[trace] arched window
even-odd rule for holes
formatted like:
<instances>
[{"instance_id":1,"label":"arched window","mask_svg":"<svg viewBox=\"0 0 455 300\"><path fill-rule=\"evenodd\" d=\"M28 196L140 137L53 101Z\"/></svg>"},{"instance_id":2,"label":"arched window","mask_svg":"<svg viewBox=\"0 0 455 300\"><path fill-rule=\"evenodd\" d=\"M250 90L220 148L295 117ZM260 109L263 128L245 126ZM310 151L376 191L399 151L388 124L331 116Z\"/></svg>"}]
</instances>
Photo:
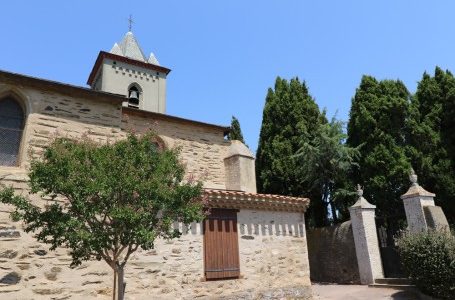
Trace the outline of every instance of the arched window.
<instances>
[{"instance_id":1,"label":"arched window","mask_svg":"<svg viewBox=\"0 0 455 300\"><path fill-rule=\"evenodd\" d=\"M17 101L8 97L9 98L0 99L0 165L5 166L16 166L18 163L18 158L22 135L24 124L24 111Z\"/></svg>"},{"instance_id":2,"label":"arched window","mask_svg":"<svg viewBox=\"0 0 455 300\"><path fill-rule=\"evenodd\" d=\"M139 104L141 99L142 93L142 92L139 86L135 84L133 84L129 87L128 92L128 106L130 107L139 108Z\"/></svg>"}]
</instances>

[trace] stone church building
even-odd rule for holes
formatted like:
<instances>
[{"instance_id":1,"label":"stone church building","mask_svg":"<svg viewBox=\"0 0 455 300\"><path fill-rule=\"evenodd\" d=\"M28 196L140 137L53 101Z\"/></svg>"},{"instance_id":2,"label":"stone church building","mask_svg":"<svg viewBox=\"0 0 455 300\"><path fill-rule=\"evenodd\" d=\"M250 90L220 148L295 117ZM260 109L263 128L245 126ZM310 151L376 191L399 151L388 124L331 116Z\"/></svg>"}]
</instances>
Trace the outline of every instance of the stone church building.
<instances>
[{"instance_id":1,"label":"stone church building","mask_svg":"<svg viewBox=\"0 0 455 300\"><path fill-rule=\"evenodd\" d=\"M88 78L88 87L81 87L0 70L0 184L13 186L18 194L22 194L38 205L45 205L49 200L29 195L26 176L31 153L40 154L54 136L64 136L76 139L84 135L101 143L123 138L127 130L144 131L152 126L156 132L162 147L181 147L181 159L185 163L187 174L203 178L205 191L212 213L204 222L186 227L175 224L183 233L182 237L171 241L159 240L154 250L138 250L128 262L125 273L126 287L126 299L161 299L226 298L248 299L266 297L304 296L311 293L304 216L310 199L275 195L257 194L256 189L254 156L242 142L227 140L228 127L191 120L166 114L166 81L171 69L161 66L154 55L145 56L133 33L129 32L108 52L100 51ZM31 235L23 232L21 223L13 223L9 217L10 207L0 204L0 299L111 299L113 276L112 269L103 261L89 261L74 269L69 268L68 248L49 251L48 245L38 243Z\"/></svg>"}]
</instances>

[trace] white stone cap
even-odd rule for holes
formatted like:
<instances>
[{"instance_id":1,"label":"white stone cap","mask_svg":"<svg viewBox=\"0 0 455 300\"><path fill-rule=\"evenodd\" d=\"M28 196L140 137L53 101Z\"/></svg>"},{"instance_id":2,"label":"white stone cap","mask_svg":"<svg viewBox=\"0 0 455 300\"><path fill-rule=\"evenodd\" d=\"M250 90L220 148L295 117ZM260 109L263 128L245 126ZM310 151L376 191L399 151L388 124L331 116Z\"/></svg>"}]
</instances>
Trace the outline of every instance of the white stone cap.
<instances>
[{"instance_id":1,"label":"white stone cap","mask_svg":"<svg viewBox=\"0 0 455 300\"><path fill-rule=\"evenodd\" d=\"M414 197L435 197L435 194L427 191L422 187L418 184L418 177L415 173L413 169L411 167L411 170L409 178L411 182L411 186L406 193L401 196L401 199L413 198Z\"/></svg>"},{"instance_id":2,"label":"white stone cap","mask_svg":"<svg viewBox=\"0 0 455 300\"><path fill-rule=\"evenodd\" d=\"M366 200L363 196L363 190L359 184L357 186L357 190L358 198L357 202L348 209L352 209L360 208L364 209L375 209L376 207L377 206L373 205Z\"/></svg>"},{"instance_id":3,"label":"white stone cap","mask_svg":"<svg viewBox=\"0 0 455 300\"><path fill-rule=\"evenodd\" d=\"M236 140L232 140L226 157L225 158L225 159L229 158L233 156L242 156L250 158L255 158L250 149L244 144L240 141Z\"/></svg>"}]
</instances>

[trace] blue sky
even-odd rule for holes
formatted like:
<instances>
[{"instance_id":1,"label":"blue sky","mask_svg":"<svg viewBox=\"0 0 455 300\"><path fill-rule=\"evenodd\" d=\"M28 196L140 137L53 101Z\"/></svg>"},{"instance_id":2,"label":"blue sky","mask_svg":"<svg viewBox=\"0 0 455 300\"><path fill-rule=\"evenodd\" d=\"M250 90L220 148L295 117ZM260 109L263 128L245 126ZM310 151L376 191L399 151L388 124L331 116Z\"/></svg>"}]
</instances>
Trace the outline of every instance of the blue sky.
<instances>
[{"instance_id":1,"label":"blue sky","mask_svg":"<svg viewBox=\"0 0 455 300\"><path fill-rule=\"evenodd\" d=\"M363 73L382 79L401 79L413 93L424 71L433 72L436 65L455 72L455 1L431 1L408 0L356 1L303 1L251 1L131 1L26 1L17 0L2 2L0 69L84 86L99 50L109 51L113 44L121 39L128 29L127 17L132 14L135 21L133 31L145 53L154 52L161 64L173 70L168 77L167 114L218 124L229 125L231 116L236 115L240 121L247 144L256 151L265 96L268 88L273 86L276 76L289 79L296 76L306 81L320 108L327 108L330 117L337 112L340 119L347 120L352 97Z\"/></svg>"}]
</instances>

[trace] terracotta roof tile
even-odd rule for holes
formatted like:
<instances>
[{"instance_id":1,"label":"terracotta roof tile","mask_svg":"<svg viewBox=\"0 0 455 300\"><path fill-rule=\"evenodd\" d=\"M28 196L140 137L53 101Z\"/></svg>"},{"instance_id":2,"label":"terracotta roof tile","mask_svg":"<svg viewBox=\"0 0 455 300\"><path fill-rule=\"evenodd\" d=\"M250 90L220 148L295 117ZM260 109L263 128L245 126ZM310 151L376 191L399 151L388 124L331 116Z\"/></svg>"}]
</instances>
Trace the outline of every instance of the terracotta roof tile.
<instances>
[{"instance_id":1,"label":"terracotta roof tile","mask_svg":"<svg viewBox=\"0 0 455 300\"><path fill-rule=\"evenodd\" d=\"M205 189L205 193L208 197L209 207L226 208L250 209L285 211L300 212L305 212L309 204L310 200L307 198L295 197L279 195L268 194L248 193L240 191Z\"/></svg>"}]
</instances>

